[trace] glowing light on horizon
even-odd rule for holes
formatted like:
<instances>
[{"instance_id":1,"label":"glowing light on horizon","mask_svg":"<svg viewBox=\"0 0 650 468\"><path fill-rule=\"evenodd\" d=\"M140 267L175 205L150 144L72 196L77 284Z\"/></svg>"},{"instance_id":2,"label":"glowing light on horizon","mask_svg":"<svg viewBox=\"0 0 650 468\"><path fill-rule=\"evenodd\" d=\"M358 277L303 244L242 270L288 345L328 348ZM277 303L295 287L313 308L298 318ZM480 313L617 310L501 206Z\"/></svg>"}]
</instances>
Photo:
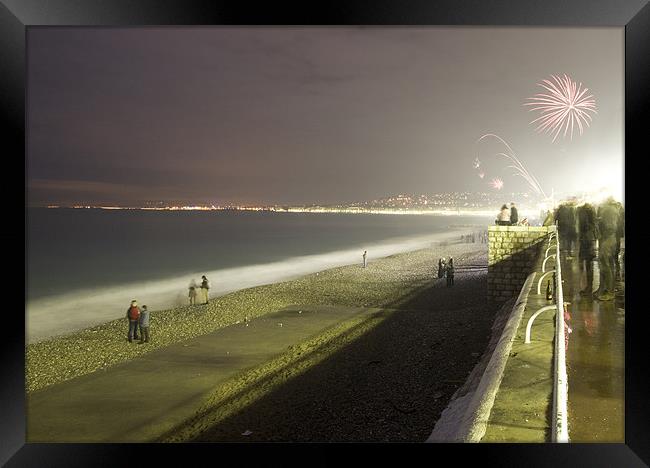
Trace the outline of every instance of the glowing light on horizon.
<instances>
[{"instance_id":1,"label":"glowing light on horizon","mask_svg":"<svg viewBox=\"0 0 650 468\"><path fill-rule=\"evenodd\" d=\"M595 100L592 94L587 95L588 88L582 88L582 83L578 83L564 73L563 77L551 75L553 81L545 79L537 85L548 91L548 93L538 93L526 100L532 101L522 104L526 106L534 106L529 111L539 111L541 116L529 123L532 124L537 123L536 131L553 134L553 143L564 128L563 137L569 132L571 140L575 125L578 129L581 136L584 129L583 125L589 127L592 117L589 112L597 113Z\"/></svg>"}]
</instances>

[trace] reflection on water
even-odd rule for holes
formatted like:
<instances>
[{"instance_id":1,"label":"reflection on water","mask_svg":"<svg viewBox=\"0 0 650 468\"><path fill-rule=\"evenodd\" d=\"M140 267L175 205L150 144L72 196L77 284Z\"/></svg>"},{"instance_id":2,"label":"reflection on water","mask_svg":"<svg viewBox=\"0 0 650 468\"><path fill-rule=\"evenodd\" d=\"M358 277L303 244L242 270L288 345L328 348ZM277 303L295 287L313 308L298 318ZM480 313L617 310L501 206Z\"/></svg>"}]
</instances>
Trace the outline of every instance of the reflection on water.
<instances>
[{"instance_id":1,"label":"reflection on water","mask_svg":"<svg viewBox=\"0 0 650 468\"><path fill-rule=\"evenodd\" d=\"M624 332L625 318L623 297L618 298L614 301L601 302L591 297L582 296L578 293L587 283L581 272L577 259L564 259L562 267L565 284L565 301L569 301L570 325L573 331L570 336L567 354L567 365L569 389L568 411L569 435L572 442L624 442ZM594 291L598 288L599 274L596 261L594 269Z\"/></svg>"}]
</instances>

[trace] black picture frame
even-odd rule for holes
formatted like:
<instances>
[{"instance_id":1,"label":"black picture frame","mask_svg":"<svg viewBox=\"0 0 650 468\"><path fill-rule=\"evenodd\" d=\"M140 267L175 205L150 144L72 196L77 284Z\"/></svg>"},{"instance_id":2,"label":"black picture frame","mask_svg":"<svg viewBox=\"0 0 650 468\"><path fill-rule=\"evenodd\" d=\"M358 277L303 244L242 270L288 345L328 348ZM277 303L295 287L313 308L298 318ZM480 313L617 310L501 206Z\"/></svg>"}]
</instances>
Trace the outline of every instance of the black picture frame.
<instances>
[{"instance_id":1,"label":"black picture frame","mask_svg":"<svg viewBox=\"0 0 650 468\"><path fill-rule=\"evenodd\" d=\"M502 466L643 466L650 461L648 422L650 415L645 399L649 392L645 342L644 310L641 305L640 290L644 281L640 258L641 220L639 184L633 183L634 174L642 174L641 158L649 153L643 145L646 129L650 75L650 7L647 0L512 0L495 2L484 0L412 0L408 2L342 0L284 6L272 1L253 6L244 2L196 0L4 0L0 7L0 106L3 116L3 150L17 168L5 174L12 183L20 183L15 174L23 171L26 191L27 165L19 163L19 154L26 155L25 120L26 77L25 69L26 31L31 26L258 25L431 25L596 27L601 26L625 26L625 195L627 219L626 245L634 254L627 259L626 290L629 313L626 319L626 359L625 444L471 444L302 444L257 444L250 448L235 444L180 444L176 445L130 444L25 444L25 354L24 321L17 306L5 311L4 338L0 344L2 356L0 463L11 466L111 466L126 464L149 464L152 452L172 463L196 463L197 458L206 457L214 463L232 465L338 464L344 461L334 448L356 451L368 461L372 458L403 463L422 457L426 461L442 460L441 450L454 464L467 457ZM16 228L18 189L2 183L12 227L2 233L9 251L19 242ZM26 227L26 210L22 214Z\"/></svg>"}]
</instances>

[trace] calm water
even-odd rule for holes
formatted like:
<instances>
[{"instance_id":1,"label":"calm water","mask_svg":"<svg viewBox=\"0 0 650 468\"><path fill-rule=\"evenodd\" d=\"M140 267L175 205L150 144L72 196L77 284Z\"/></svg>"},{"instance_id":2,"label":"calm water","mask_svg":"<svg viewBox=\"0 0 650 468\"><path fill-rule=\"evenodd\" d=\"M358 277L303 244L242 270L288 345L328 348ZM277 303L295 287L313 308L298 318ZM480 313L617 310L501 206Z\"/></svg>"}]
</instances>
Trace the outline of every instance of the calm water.
<instances>
[{"instance_id":1,"label":"calm water","mask_svg":"<svg viewBox=\"0 0 650 468\"><path fill-rule=\"evenodd\" d=\"M360 262L362 251L367 248L369 260L397 252L427 247L435 240L470 231L458 225L487 225L485 218L457 216L373 215L249 212L187 212L61 209L29 209L28 213L27 290L28 334L31 340L80 328L121 316L129 300L134 296L155 309L186 302L188 282L205 274L210 278L215 294L289 278L335 266Z\"/></svg>"}]
</instances>

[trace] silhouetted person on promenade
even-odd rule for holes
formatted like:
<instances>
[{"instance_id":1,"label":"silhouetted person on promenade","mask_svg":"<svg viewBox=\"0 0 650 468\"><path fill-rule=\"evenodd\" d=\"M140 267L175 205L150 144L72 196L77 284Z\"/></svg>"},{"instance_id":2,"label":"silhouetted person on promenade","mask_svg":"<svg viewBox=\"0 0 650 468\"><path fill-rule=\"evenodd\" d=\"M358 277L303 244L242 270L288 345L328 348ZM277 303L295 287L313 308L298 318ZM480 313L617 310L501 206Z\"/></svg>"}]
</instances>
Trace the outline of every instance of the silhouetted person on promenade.
<instances>
[{"instance_id":1,"label":"silhouetted person on promenade","mask_svg":"<svg viewBox=\"0 0 650 468\"><path fill-rule=\"evenodd\" d=\"M598 299L604 301L614 300L615 279L614 278L615 272L616 239L619 220L619 206L610 196L606 201L601 204L598 209L598 233L600 234L598 255L601 281L599 290Z\"/></svg>"},{"instance_id":2,"label":"silhouetted person on promenade","mask_svg":"<svg viewBox=\"0 0 650 468\"><path fill-rule=\"evenodd\" d=\"M564 202L558 208L555 216L558 226L558 230L560 245L560 249L566 253L568 257L572 257L573 249L573 245L577 239L577 235L575 211L575 205L571 202Z\"/></svg>"},{"instance_id":3,"label":"silhouetted person on promenade","mask_svg":"<svg viewBox=\"0 0 650 468\"><path fill-rule=\"evenodd\" d=\"M443 277L445 273L445 260L444 258L440 258L438 264L438 277L439 279L443 278Z\"/></svg>"},{"instance_id":4,"label":"silhouetted person on promenade","mask_svg":"<svg viewBox=\"0 0 650 468\"><path fill-rule=\"evenodd\" d=\"M598 229L595 209L591 204L586 203L577 208L579 248L579 258L581 274L584 272L586 276L586 285L584 289L580 291L580 295L591 295L593 290L593 262L596 256L596 241L598 238Z\"/></svg>"},{"instance_id":5,"label":"silhouetted person on promenade","mask_svg":"<svg viewBox=\"0 0 650 468\"><path fill-rule=\"evenodd\" d=\"M553 213L549 210L548 209L542 223L542 226L550 226L554 224L554 217Z\"/></svg>"},{"instance_id":6,"label":"silhouetted person on promenade","mask_svg":"<svg viewBox=\"0 0 650 468\"><path fill-rule=\"evenodd\" d=\"M518 212L514 202L510 202L510 219L511 225L517 225L518 223Z\"/></svg>"},{"instance_id":7,"label":"silhouetted person on promenade","mask_svg":"<svg viewBox=\"0 0 650 468\"><path fill-rule=\"evenodd\" d=\"M624 238L625 224L625 220L624 209L621 203L616 202L618 209L618 217L616 237L615 263L616 267L616 274L615 272L616 279L620 279L622 277L620 256L621 246L621 238Z\"/></svg>"},{"instance_id":8,"label":"silhouetted person on promenade","mask_svg":"<svg viewBox=\"0 0 650 468\"><path fill-rule=\"evenodd\" d=\"M364 251L364 252L362 256L363 260L363 268L366 268L367 266L367 251Z\"/></svg>"},{"instance_id":9,"label":"silhouetted person on promenade","mask_svg":"<svg viewBox=\"0 0 650 468\"><path fill-rule=\"evenodd\" d=\"M498 214L496 219L495 224L500 225L510 225L510 212L507 206L508 205L503 204L501 208L499 214Z\"/></svg>"}]
</instances>

